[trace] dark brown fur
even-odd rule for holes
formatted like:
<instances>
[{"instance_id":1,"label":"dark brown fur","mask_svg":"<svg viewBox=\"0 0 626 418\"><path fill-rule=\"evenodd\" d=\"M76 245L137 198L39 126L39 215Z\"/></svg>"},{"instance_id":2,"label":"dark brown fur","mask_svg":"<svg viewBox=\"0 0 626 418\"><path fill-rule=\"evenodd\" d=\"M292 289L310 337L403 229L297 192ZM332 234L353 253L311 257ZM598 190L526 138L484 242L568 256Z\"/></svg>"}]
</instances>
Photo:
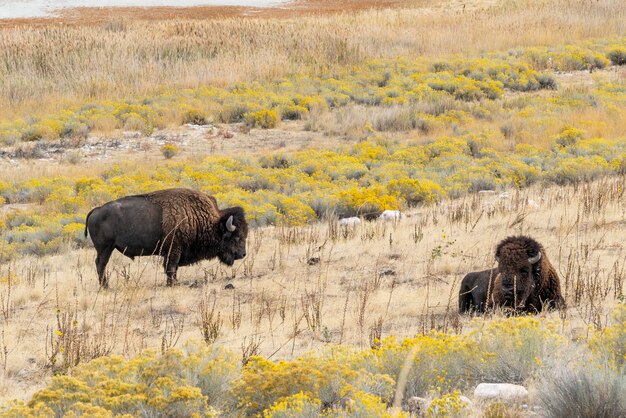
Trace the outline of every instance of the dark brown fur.
<instances>
[{"instance_id":1,"label":"dark brown fur","mask_svg":"<svg viewBox=\"0 0 626 418\"><path fill-rule=\"evenodd\" d=\"M550 262L543 246L533 239L526 236L512 236L501 241L496 248L496 258L498 265L496 269L470 273L463 279L459 296L459 309L461 313L473 310L481 312L487 307L508 307L518 311L536 313L545 309L564 308L566 305L561 293L559 276ZM536 263L531 264L530 260L540 252L542 257Z\"/></svg>"},{"instance_id":2,"label":"dark brown fur","mask_svg":"<svg viewBox=\"0 0 626 418\"><path fill-rule=\"evenodd\" d=\"M87 216L85 235L88 229L97 252L96 262L100 283L104 288L109 284L104 271L112 251L116 249L132 259L136 256L149 255L163 255L168 286L175 282L178 267L192 264L202 260L218 257L223 263L230 265L245 256L245 243L248 230L243 209L236 207L219 211L216 200L211 196L192 190L178 188L158 191L142 195L130 196L113 201L92 210ZM235 231L229 231L226 225L232 215Z\"/></svg>"},{"instance_id":3,"label":"dark brown fur","mask_svg":"<svg viewBox=\"0 0 626 418\"><path fill-rule=\"evenodd\" d=\"M459 312L464 313L477 312L481 313L485 311L487 307L487 303L488 295L493 294L494 282L497 275L497 268L482 271L469 273L463 278L459 292Z\"/></svg>"}]
</instances>

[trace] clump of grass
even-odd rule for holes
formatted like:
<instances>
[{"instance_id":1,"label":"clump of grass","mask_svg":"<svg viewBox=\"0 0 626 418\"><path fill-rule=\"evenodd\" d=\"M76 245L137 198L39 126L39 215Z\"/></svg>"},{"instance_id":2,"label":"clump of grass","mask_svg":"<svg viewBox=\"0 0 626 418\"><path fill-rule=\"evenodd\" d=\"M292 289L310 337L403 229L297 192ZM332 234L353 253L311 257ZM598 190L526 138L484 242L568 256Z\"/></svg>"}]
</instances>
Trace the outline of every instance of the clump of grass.
<instances>
[{"instance_id":1,"label":"clump of grass","mask_svg":"<svg viewBox=\"0 0 626 418\"><path fill-rule=\"evenodd\" d=\"M626 391L626 375L607 368L592 366L574 368L563 365L555 368L545 375L538 384L538 395L541 406L545 411L545 415L554 418L567 418L571 417L590 418L609 418L626 416L626 399L624 395Z\"/></svg>"},{"instance_id":2,"label":"clump of grass","mask_svg":"<svg viewBox=\"0 0 626 418\"><path fill-rule=\"evenodd\" d=\"M607 55L613 65L626 65L626 48L622 47L615 47L609 51Z\"/></svg>"},{"instance_id":3,"label":"clump of grass","mask_svg":"<svg viewBox=\"0 0 626 418\"><path fill-rule=\"evenodd\" d=\"M302 118L310 112L306 107L298 105L292 104L288 105L281 110L281 119L288 120L298 120Z\"/></svg>"}]
</instances>

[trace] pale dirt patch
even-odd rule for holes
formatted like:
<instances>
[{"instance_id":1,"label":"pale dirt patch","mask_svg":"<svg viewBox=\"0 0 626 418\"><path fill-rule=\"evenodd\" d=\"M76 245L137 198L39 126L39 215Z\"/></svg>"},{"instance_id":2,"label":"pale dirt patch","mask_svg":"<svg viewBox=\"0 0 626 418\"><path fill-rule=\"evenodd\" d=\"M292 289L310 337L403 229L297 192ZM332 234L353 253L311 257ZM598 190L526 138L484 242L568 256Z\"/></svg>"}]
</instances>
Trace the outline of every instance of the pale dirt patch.
<instances>
[{"instance_id":1,"label":"pale dirt patch","mask_svg":"<svg viewBox=\"0 0 626 418\"><path fill-rule=\"evenodd\" d=\"M88 138L74 141L70 143L58 141L41 141L41 148L38 152L38 158L16 158L22 148L32 148L34 144L21 142L14 145L0 148L0 169L5 174L3 181L18 181L45 176L76 176L94 172L115 163L124 162L152 163L159 164L169 161L199 160L210 155L239 156L249 156L256 157L278 151L292 152L304 149L327 149L345 142L336 137L332 138L320 132L311 132L303 130L304 122L298 121L285 121L274 129L248 129L240 124L222 124L198 126L194 125L184 125L156 131L149 136L134 131L115 131L104 136L97 133L90 134ZM179 151L172 159L168 160L163 156L160 148L167 144L174 144Z\"/></svg>"}]
</instances>

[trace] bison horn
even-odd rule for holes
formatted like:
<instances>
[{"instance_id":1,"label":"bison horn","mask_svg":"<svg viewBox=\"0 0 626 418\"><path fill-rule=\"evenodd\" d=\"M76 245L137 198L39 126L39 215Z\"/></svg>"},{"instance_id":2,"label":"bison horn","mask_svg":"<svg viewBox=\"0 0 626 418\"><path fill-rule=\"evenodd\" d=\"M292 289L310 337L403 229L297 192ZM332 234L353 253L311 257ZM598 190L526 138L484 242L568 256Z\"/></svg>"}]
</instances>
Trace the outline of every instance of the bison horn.
<instances>
[{"instance_id":1,"label":"bison horn","mask_svg":"<svg viewBox=\"0 0 626 418\"><path fill-rule=\"evenodd\" d=\"M541 258L542 255L541 252L537 252L539 253L535 256L528 259L528 260L530 264L534 264L538 262Z\"/></svg>"},{"instance_id":2,"label":"bison horn","mask_svg":"<svg viewBox=\"0 0 626 418\"><path fill-rule=\"evenodd\" d=\"M231 215L228 219L226 223L226 227L229 232L233 232L237 229L236 228L233 224L233 216Z\"/></svg>"}]
</instances>

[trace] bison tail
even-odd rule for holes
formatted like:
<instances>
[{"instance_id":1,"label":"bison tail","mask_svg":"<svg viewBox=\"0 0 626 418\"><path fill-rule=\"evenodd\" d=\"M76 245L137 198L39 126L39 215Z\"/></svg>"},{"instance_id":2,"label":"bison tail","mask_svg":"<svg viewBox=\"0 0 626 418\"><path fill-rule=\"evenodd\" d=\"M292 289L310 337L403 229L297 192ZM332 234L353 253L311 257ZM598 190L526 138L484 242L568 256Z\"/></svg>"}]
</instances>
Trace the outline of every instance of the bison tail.
<instances>
[{"instance_id":1,"label":"bison tail","mask_svg":"<svg viewBox=\"0 0 626 418\"><path fill-rule=\"evenodd\" d=\"M84 236L87 237L88 235L88 229L87 224L88 226L88 221L89 217L95 209L95 208L88 213L86 217L85 224Z\"/></svg>"}]
</instances>

